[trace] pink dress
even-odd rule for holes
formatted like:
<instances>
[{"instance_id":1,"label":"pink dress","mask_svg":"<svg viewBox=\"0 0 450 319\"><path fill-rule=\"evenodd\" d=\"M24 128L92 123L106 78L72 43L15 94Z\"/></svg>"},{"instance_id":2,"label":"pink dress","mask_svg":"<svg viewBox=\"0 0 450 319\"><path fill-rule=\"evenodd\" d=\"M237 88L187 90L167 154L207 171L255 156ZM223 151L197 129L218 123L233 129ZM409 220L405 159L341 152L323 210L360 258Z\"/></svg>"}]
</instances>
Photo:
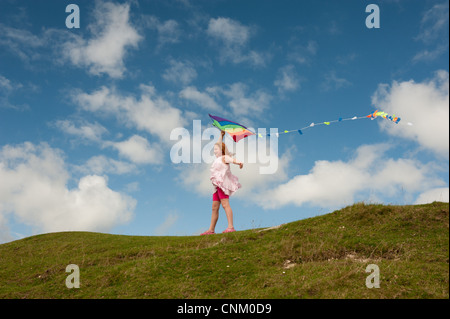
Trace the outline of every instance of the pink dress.
<instances>
[{"instance_id":1,"label":"pink dress","mask_svg":"<svg viewBox=\"0 0 450 319\"><path fill-rule=\"evenodd\" d=\"M230 196L238 190L241 186L237 177L231 173L230 166L229 164L224 164L222 160L222 156L216 158L212 164L210 171L211 171L211 175L210 179L214 188L214 194L217 190L219 187L225 194ZM225 155L225 162L229 163L233 160L229 155Z\"/></svg>"}]
</instances>

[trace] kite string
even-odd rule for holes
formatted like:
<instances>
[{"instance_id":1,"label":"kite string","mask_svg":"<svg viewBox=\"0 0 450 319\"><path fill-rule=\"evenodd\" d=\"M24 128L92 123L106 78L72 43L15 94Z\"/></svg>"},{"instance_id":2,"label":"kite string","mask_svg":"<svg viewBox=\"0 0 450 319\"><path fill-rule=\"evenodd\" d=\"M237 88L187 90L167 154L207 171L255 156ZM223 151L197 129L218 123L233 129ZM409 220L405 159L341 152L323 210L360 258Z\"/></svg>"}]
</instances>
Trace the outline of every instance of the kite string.
<instances>
[{"instance_id":1,"label":"kite string","mask_svg":"<svg viewBox=\"0 0 450 319\"><path fill-rule=\"evenodd\" d=\"M309 125L305 127L299 129L291 130L286 130L278 134L285 134L294 132L298 132L298 130L302 130L301 131L320 125L330 125L331 123L335 123L344 121L353 120L358 120L367 118L366 116L362 116L358 117L354 116L356 117L348 118L340 118L337 120L328 121L322 122L317 123L313 122Z\"/></svg>"},{"instance_id":2,"label":"kite string","mask_svg":"<svg viewBox=\"0 0 450 319\"><path fill-rule=\"evenodd\" d=\"M298 132L301 136L303 134L302 131L320 125L330 125L331 123L335 123L345 121L350 121L365 119L369 119L373 120L380 116L384 118L389 119L393 122L392 118L386 117L387 113L375 111L374 113L367 116L356 116L349 118L340 118L337 120L328 121L322 122L317 123L313 122L309 125L299 129L291 130L285 130L281 132L276 133L277 137L281 134L286 134L294 132ZM399 120L394 122L394 123L403 125L403 123L399 123L400 119L397 119ZM407 125L411 126L414 125L410 122L408 122ZM264 135L262 134L258 133L257 136L262 137ZM270 133L263 134L265 135L270 137ZM383 114L386 116L378 115L376 114Z\"/></svg>"}]
</instances>

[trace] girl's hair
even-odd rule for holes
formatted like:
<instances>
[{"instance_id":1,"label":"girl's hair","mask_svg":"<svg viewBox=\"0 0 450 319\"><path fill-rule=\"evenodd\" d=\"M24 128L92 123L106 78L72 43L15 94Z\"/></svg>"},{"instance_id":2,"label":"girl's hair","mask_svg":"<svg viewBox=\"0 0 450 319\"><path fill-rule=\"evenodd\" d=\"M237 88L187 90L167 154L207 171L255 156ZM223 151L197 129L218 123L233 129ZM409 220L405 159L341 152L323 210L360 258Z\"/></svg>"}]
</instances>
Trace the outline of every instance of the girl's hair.
<instances>
[{"instance_id":1,"label":"girl's hair","mask_svg":"<svg viewBox=\"0 0 450 319\"><path fill-rule=\"evenodd\" d=\"M222 142L221 148L223 156L224 155L229 155L229 152L225 143Z\"/></svg>"},{"instance_id":2,"label":"girl's hair","mask_svg":"<svg viewBox=\"0 0 450 319\"><path fill-rule=\"evenodd\" d=\"M223 141L222 143L218 142L214 144L218 146L221 148L222 154L222 155L226 155L233 156L234 154L230 152L229 151L225 143Z\"/></svg>"}]
</instances>

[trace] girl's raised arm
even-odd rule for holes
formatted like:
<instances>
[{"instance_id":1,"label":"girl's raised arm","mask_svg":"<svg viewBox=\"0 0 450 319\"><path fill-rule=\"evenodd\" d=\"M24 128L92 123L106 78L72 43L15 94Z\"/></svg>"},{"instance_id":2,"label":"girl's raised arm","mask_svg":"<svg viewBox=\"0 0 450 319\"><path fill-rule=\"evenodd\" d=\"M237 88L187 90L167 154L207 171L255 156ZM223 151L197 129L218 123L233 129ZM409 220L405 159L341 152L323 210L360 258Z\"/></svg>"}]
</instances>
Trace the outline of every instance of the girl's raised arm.
<instances>
[{"instance_id":1,"label":"girl's raised arm","mask_svg":"<svg viewBox=\"0 0 450 319\"><path fill-rule=\"evenodd\" d=\"M223 142L223 138L225 134L225 131L223 130L221 130L221 135L218 139L218 143L222 143Z\"/></svg>"}]
</instances>

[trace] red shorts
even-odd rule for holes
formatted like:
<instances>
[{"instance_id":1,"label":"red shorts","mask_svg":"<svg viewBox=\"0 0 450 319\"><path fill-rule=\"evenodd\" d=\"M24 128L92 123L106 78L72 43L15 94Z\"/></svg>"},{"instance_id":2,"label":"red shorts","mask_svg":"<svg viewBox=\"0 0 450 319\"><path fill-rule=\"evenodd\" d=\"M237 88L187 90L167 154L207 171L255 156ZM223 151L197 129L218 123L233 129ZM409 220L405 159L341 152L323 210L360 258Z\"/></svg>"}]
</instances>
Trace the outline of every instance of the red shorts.
<instances>
[{"instance_id":1,"label":"red shorts","mask_svg":"<svg viewBox=\"0 0 450 319\"><path fill-rule=\"evenodd\" d=\"M229 195L227 195L218 187L217 186L217 190L213 195L213 201L220 201L222 199L228 199L229 197Z\"/></svg>"}]
</instances>

